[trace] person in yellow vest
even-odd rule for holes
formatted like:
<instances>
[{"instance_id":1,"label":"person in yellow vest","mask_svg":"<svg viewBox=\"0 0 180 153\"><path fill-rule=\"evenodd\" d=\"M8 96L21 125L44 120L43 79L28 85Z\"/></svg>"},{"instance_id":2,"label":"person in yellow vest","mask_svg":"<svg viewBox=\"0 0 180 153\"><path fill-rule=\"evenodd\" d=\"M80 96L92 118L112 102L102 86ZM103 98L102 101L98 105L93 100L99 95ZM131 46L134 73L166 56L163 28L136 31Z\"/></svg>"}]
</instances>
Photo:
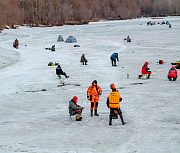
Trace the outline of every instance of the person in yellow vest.
<instances>
[{"instance_id":1,"label":"person in yellow vest","mask_svg":"<svg viewBox=\"0 0 180 153\"><path fill-rule=\"evenodd\" d=\"M119 115L123 125L127 124L125 123L123 118L121 109L120 108L120 103L118 103L122 101L122 99L120 95L116 90L115 87L112 91L111 93L110 91L109 97L107 99L107 107L110 108L109 123L109 125L112 125L112 117L114 116L114 112L115 110L117 111Z\"/></svg>"},{"instance_id":2,"label":"person in yellow vest","mask_svg":"<svg viewBox=\"0 0 180 153\"><path fill-rule=\"evenodd\" d=\"M100 95L102 94L102 90L100 86L98 84L97 86L97 81L95 80L91 83L93 84L89 86L87 92L87 97L89 101L90 99L91 104L90 108L91 112L91 116L93 116L93 107L95 111L94 115L96 116L99 116L99 114L97 114L98 103Z\"/></svg>"},{"instance_id":3,"label":"person in yellow vest","mask_svg":"<svg viewBox=\"0 0 180 153\"><path fill-rule=\"evenodd\" d=\"M111 118L115 119L118 119L118 114L116 110L114 110L114 116ZM110 88L113 90L114 89L116 89L117 93L118 91L118 90L115 86L114 84L110 84Z\"/></svg>"}]
</instances>

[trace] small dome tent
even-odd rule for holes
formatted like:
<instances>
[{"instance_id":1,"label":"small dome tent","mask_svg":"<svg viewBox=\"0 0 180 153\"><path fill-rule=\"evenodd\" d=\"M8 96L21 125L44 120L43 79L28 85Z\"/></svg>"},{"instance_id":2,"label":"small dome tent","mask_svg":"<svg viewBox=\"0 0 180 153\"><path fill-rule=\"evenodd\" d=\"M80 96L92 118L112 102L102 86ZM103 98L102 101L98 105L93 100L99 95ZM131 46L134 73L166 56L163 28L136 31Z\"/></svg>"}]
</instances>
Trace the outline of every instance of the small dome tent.
<instances>
[{"instance_id":1,"label":"small dome tent","mask_svg":"<svg viewBox=\"0 0 180 153\"><path fill-rule=\"evenodd\" d=\"M66 39L65 43L72 43L77 42L76 38L74 36L70 36Z\"/></svg>"},{"instance_id":2,"label":"small dome tent","mask_svg":"<svg viewBox=\"0 0 180 153\"><path fill-rule=\"evenodd\" d=\"M57 41L57 42L64 41L63 37L60 35L59 34Z\"/></svg>"}]
</instances>

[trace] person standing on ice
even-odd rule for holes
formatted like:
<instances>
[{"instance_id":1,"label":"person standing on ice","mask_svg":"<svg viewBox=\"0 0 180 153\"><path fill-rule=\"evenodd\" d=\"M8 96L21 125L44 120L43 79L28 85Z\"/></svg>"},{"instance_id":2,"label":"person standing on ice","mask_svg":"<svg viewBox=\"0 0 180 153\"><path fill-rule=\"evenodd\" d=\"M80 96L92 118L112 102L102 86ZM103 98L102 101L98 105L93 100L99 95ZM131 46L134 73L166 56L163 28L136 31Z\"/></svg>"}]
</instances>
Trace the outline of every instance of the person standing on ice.
<instances>
[{"instance_id":1,"label":"person standing on ice","mask_svg":"<svg viewBox=\"0 0 180 153\"><path fill-rule=\"evenodd\" d=\"M119 63L118 54L119 53L113 53L110 58L111 60L112 66L117 66L116 63L116 58Z\"/></svg>"},{"instance_id":2,"label":"person standing on ice","mask_svg":"<svg viewBox=\"0 0 180 153\"><path fill-rule=\"evenodd\" d=\"M176 82L177 75L177 71L175 67L173 65L169 71L168 76L168 78L170 82L172 78L174 82L175 80Z\"/></svg>"},{"instance_id":3,"label":"person standing on ice","mask_svg":"<svg viewBox=\"0 0 180 153\"><path fill-rule=\"evenodd\" d=\"M118 119L118 113L115 109L114 114L112 118L114 119ZM110 88L112 89L112 92L114 88L118 93L118 90L115 86L114 84L110 84Z\"/></svg>"},{"instance_id":4,"label":"person standing on ice","mask_svg":"<svg viewBox=\"0 0 180 153\"><path fill-rule=\"evenodd\" d=\"M91 83L93 84L89 86L87 91L87 95L88 101L89 99L91 103L90 108L91 112L91 116L93 116L93 107L95 112L94 114L95 116L99 116L99 114L97 114L97 110L98 106L99 98L102 93L102 90L100 86L98 84L97 86L97 81L95 80Z\"/></svg>"},{"instance_id":5,"label":"person standing on ice","mask_svg":"<svg viewBox=\"0 0 180 153\"><path fill-rule=\"evenodd\" d=\"M147 78L149 79L151 74L151 71L149 71L150 69L148 67L148 62L145 62L145 63L142 68L142 74L148 74ZM139 75L139 80L142 76L143 75Z\"/></svg>"},{"instance_id":6,"label":"person standing on ice","mask_svg":"<svg viewBox=\"0 0 180 153\"><path fill-rule=\"evenodd\" d=\"M112 89L112 93L111 91L107 99L107 107L110 108L109 123L109 125L112 125L112 121L114 114L114 113L116 110L119 115L123 125L127 124L125 123L123 118L121 109L120 108L120 103L118 103L122 101L122 99L120 95L118 91L117 93L117 91L114 87L114 89Z\"/></svg>"},{"instance_id":7,"label":"person standing on ice","mask_svg":"<svg viewBox=\"0 0 180 153\"><path fill-rule=\"evenodd\" d=\"M60 79L60 75L64 75L67 79L69 76L67 76L67 74L65 72L64 73L60 65L58 65L58 67L56 69L56 73L59 77Z\"/></svg>"},{"instance_id":8,"label":"person standing on ice","mask_svg":"<svg viewBox=\"0 0 180 153\"><path fill-rule=\"evenodd\" d=\"M79 105L77 105L77 101L78 97L74 96L73 99L72 98L69 102L69 114L71 115L75 115L76 113L76 121L81 121L82 119L81 115L82 113L82 109L83 111L84 107L82 107Z\"/></svg>"}]
</instances>

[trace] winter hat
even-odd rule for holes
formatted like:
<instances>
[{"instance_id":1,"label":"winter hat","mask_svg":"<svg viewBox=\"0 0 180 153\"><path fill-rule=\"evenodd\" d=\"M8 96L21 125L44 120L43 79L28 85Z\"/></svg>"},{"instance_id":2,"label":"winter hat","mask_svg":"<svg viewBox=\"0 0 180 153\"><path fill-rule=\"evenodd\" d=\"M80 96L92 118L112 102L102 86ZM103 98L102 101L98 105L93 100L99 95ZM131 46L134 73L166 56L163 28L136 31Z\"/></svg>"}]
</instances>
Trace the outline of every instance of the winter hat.
<instances>
[{"instance_id":1,"label":"winter hat","mask_svg":"<svg viewBox=\"0 0 180 153\"><path fill-rule=\"evenodd\" d=\"M91 83L93 83L97 84L97 80L95 80Z\"/></svg>"},{"instance_id":2,"label":"winter hat","mask_svg":"<svg viewBox=\"0 0 180 153\"><path fill-rule=\"evenodd\" d=\"M73 100L77 105L77 101L78 97L74 96L73 99Z\"/></svg>"},{"instance_id":3,"label":"winter hat","mask_svg":"<svg viewBox=\"0 0 180 153\"><path fill-rule=\"evenodd\" d=\"M174 65L173 67L172 65L171 69L175 69Z\"/></svg>"},{"instance_id":4,"label":"winter hat","mask_svg":"<svg viewBox=\"0 0 180 153\"><path fill-rule=\"evenodd\" d=\"M112 84L109 86L113 89L116 87L114 86L116 85Z\"/></svg>"},{"instance_id":5,"label":"winter hat","mask_svg":"<svg viewBox=\"0 0 180 153\"><path fill-rule=\"evenodd\" d=\"M145 62L145 65L148 65L148 62Z\"/></svg>"}]
</instances>

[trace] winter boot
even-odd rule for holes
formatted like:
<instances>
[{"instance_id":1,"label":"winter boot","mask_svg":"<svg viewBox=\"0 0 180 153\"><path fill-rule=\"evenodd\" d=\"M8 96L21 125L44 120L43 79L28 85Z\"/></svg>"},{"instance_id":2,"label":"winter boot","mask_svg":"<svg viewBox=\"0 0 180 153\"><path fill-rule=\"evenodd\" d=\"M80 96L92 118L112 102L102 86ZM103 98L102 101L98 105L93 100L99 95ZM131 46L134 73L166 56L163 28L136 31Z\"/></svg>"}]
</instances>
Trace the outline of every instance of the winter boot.
<instances>
[{"instance_id":1,"label":"winter boot","mask_svg":"<svg viewBox=\"0 0 180 153\"><path fill-rule=\"evenodd\" d=\"M82 118L81 116L78 120L76 117L76 121L81 121L82 119Z\"/></svg>"},{"instance_id":2,"label":"winter boot","mask_svg":"<svg viewBox=\"0 0 180 153\"><path fill-rule=\"evenodd\" d=\"M91 116L93 116L93 110L91 110Z\"/></svg>"},{"instance_id":3,"label":"winter boot","mask_svg":"<svg viewBox=\"0 0 180 153\"><path fill-rule=\"evenodd\" d=\"M176 81L176 78L173 78L173 81Z\"/></svg>"},{"instance_id":4,"label":"winter boot","mask_svg":"<svg viewBox=\"0 0 180 153\"><path fill-rule=\"evenodd\" d=\"M76 121L81 121L82 119L81 114L77 114L76 117Z\"/></svg>"},{"instance_id":5,"label":"winter boot","mask_svg":"<svg viewBox=\"0 0 180 153\"><path fill-rule=\"evenodd\" d=\"M142 77L142 75L137 76L139 77L140 80Z\"/></svg>"},{"instance_id":6,"label":"winter boot","mask_svg":"<svg viewBox=\"0 0 180 153\"><path fill-rule=\"evenodd\" d=\"M94 114L95 116L99 116L99 114L97 114L97 109L96 109Z\"/></svg>"},{"instance_id":7,"label":"winter boot","mask_svg":"<svg viewBox=\"0 0 180 153\"><path fill-rule=\"evenodd\" d=\"M109 125L112 125L112 118L110 114L109 117Z\"/></svg>"},{"instance_id":8,"label":"winter boot","mask_svg":"<svg viewBox=\"0 0 180 153\"><path fill-rule=\"evenodd\" d=\"M65 74L65 77L68 78L70 77Z\"/></svg>"},{"instance_id":9,"label":"winter boot","mask_svg":"<svg viewBox=\"0 0 180 153\"><path fill-rule=\"evenodd\" d=\"M122 123L122 125L125 125L126 124L123 119L122 113L121 112L120 116Z\"/></svg>"},{"instance_id":10,"label":"winter boot","mask_svg":"<svg viewBox=\"0 0 180 153\"><path fill-rule=\"evenodd\" d=\"M150 79L150 75L149 73L147 79Z\"/></svg>"}]
</instances>

